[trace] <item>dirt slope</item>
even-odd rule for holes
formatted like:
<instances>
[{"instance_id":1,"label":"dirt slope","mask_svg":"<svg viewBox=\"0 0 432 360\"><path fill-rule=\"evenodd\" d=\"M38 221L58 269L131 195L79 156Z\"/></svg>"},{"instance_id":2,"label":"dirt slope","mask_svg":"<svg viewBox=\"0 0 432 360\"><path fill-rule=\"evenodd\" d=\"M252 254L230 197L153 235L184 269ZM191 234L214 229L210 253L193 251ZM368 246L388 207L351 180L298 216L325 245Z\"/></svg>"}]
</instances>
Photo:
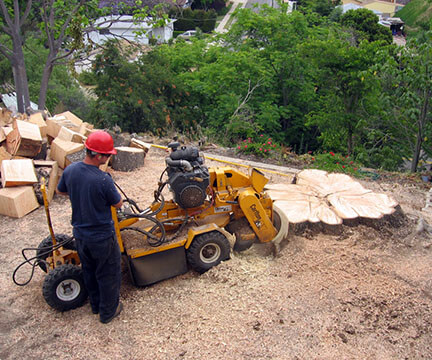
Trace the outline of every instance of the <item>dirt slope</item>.
<instances>
[{"instance_id":1,"label":"dirt slope","mask_svg":"<svg viewBox=\"0 0 432 360\"><path fill-rule=\"evenodd\" d=\"M290 238L276 259L267 245L255 246L201 275L191 272L146 288L135 288L124 271L121 295L125 308L120 317L107 325L100 324L88 305L65 313L56 312L45 303L41 291L44 273L37 269L31 282L26 287L18 287L12 281L12 272L22 260L20 250L25 247L35 247L48 233L44 210L40 208L20 220L0 216L1 267L0 336L0 359L291 359L432 359L432 262L431 239L424 233L416 235L415 228L420 216L432 224L430 213L422 212L427 188L421 184L387 181L363 182L366 187L393 195L401 206L401 211L391 217L375 222L362 221L335 228L312 226L292 226ZM149 205L163 166L164 152L152 148L142 169L130 173L112 172L113 177L131 198L144 206ZM56 232L71 233L69 201L57 196L50 206ZM24 267L17 276L22 280L28 278L31 267ZM287 182L288 178L270 174L271 182ZM221 166L213 162L206 165Z\"/></svg>"}]
</instances>

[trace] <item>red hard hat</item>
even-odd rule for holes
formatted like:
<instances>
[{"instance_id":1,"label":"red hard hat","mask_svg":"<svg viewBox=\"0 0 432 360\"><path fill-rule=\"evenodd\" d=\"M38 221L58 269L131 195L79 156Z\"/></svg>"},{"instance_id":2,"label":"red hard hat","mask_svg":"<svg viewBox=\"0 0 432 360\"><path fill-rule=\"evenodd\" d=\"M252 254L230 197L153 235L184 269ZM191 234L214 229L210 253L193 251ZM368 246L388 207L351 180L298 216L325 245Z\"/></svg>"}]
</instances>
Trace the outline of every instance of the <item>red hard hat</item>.
<instances>
[{"instance_id":1,"label":"red hard hat","mask_svg":"<svg viewBox=\"0 0 432 360\"><path fill-rule=\"evenodd\" d=\"M103 154L118 154L114 147L114 143L112 138L110 134L104 131L100 130L94 132L89 135L85 143L86 148L92 151Z\"/></svg>"}]
</instances>

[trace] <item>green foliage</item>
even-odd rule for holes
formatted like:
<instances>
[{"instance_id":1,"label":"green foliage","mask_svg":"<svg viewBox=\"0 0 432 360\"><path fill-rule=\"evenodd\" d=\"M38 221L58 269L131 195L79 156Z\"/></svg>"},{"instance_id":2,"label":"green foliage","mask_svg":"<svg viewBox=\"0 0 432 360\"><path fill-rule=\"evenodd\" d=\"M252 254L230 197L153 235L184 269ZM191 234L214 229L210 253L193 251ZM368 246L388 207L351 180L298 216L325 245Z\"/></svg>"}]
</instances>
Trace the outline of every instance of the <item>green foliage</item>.
<instances>
[{"instance_id":1,"label":"green foliage","mask_svg":"<svg viewBox=\"0 0 432 360\"><path fill-rule=\"evenodd\" d=\"M432 96L432 30L423 35L429 40L424 42L413 39L407 43L406 47L402 48L385 62L382 66L378 67L379 75L385 91L381 94L381 101L388 106L390 115L386 120L389 131L395 139L402 140L400 145L405 152L406 156L411 158L411 171L415 172L423 152L432 157L432 145L429 140L432 136L432 105L430 100Z\"/></svg>"},{"instance_id":2,"label":"green foliage","mask_svg":"<svg viewBox=\"0 0 432 360\"><path fill-rule=\"evenodd\" d=\"M94 73L90 71L83 71L78 75L78 79L81 84L89 86L90 85L96 85L96 81L97 81L96 77Z\"/></svg>"},{"instance_id":3,"label":"green foliage","mask_svg":"<svg viewBox=\"0 0 432 360\"><path fill-rule=\"evenodd\" d=\"M9 82L9 83L13 82L13 75L11 66L9 61L6 57L2 56L0 58L0 85ZM7 44L9 41L8 37L4 35L0 35L0 43L5 44Z\"/></svg>"},{"instance_id":4,"label":"green foliage","mask_svg":"<svg viewBox=\"0 0 432 360\"><path fill-rule=\"evenodd\" d=\"M379 104L377 98L379 89L376 76L368 71L376 62L376 55L381 46L378 42L371 43L363 42L357 47L351 46L349 42L335 38L324 41L316 41L305 45L304 50L314 61L318 70L316 74L317 86L316 91L319 98L319 106L307 115L309 125L316 125L321 132L320 139L325 147L352 154L356 145L371 120L370 113L378 112Z\"/></svg>"},{"instance_id":5,"label":"green foliage","mask_svg":"<svg viewBox=\"0 0 432 360\"><path fill-rule=\"evenodd\" d=\"M359 170L362 165L357 161L353 160L350 156L346 155L345 156L339 153L335 153L331 151L328 152L324 151L325 152L315 154L311 156L311 163L308 167L324 170L328 172L333 172L344 173L359 177L361 177Z\"/></svg>"},{"instance_id":6,"label":"green foliage","mask_svg":"<svg viewBox=\"0 0 432 360\"><path fill-rule=\"evenodd\" d=\"M214 9L220 16L226 7L228 1L226 0L194 0L192 4L192 8L195 9L201 9L203 10Z\"/></svg>"},{"instance_id":7,"label":"green foliage","mask_svg":"<svg viewBox=\"0 0 432 360\"><path fill-rule=\"evenodd\" d=\"M298 3L299 10L305 13L311 12L316 13L323 17L326 17L330 15L336 6L343 4L340 0L300 0Z\"/></svg>"},{"instance_id":8,"label":"green foliage","mask_svg":"<svg viewBox=\"0 0 432 360\"><path fill-rule=\"evenodd\" d=\"M178 18L174 25L174 31L184 31L198 28L202 31L206 33L213 31L215 27L217 16L216 11L212 9L207 11L203 10L192 10L191 8L187 8L180 13L175 9L170 10L170 15Z\"/></svg>"},{"instance_id":9,"label":"green foliage","mask_svg":"<svg viewBox=\"0 0 432 360\"><path fill-rule=\"evenodd\" d=\"M392 44L393 40L391 30L378 23L379 18L369 9L361 8L363 9L350 10L341 16L340 23L345 27L354 29L356 36L356 40L358 44L363 40L366 40L370 42L375 41L382 41L388 44Z\"/></svg>"},{"instance_id":10,"label":"green foliage","mask_svg":"<svg viewBox=\"0 0 432 360\"><path fill-rule=\"evenodd\" d=\"M104 127L119 125L124 131L137 132L145 132L150 131L156 134L162 135L172 131L183 132L197 126L189 112L194 112L186 105L187 93L183 91L181 82L177 81L167 66L167 59L160 56L159 52L155 51L141 56L137 62L132 63L127 61L128 55L124 50L117 48L115 42L111 42L106 45L106 50L95 60L95 72L97 84L95 91L98 97L94 114L97 123Z\"/></svg>"},{"instance_id":11,"label":"green foliage","mask_svg":"<svg viewBox=\"0 0 432 360\"><path fill-rule=\"evenodd\" d=\"M252 154L261 157L265 158L274 157L276 152L277 154L280 150L280 144L273 142L271 138L263 134L260 135L253 138L249 137L238 144L236 148L238 153L248 154Z\"/></svg>"}]
</instances>

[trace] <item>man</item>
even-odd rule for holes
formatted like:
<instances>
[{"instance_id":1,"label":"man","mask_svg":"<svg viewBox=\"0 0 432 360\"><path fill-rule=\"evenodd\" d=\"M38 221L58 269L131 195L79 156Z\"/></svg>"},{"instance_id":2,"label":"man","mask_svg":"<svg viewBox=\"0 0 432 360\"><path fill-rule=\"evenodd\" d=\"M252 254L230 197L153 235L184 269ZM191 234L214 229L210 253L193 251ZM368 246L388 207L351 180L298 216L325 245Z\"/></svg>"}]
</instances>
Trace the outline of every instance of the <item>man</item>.
<instances>
[{"instance_id":1,"label":"man","mask_svg":"<svg viewBox=\"0 0 432 360\"><path fill-rule=\"evenodd\" d=\"M57 187L57 193L69 196L72 207L72 216L73 234L76 240L78 254L82 265L84 280L89 296L91 307L94 314L99 314L101 323L107 323L120 314L123 306L119 299L121 279L120 250L115 236L111 212L111 206L120 208L123 202L110 175L100 170L99 166L107 162L110 155L116 154L112 137L106 131L97 131L90 134L85 142L86 150L85 159L81 162L72 163L65 169Z\"/></svg>"}]
</instances>

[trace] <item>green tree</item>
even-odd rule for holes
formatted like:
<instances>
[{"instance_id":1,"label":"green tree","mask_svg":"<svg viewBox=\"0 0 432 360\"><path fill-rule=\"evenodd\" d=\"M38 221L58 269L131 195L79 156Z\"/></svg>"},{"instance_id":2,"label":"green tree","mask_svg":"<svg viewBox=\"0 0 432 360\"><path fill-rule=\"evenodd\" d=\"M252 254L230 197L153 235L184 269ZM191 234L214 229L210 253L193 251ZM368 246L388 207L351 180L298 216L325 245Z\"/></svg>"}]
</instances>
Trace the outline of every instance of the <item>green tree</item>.
<instances>
[{"instance_id":1,"label":"green tree","mask_svg":"<svg viewBox=\"0 0 432 360\"><path fill-rule=\"evenodd\" d=\"M177 129L181 132L186 125L185 119L189 118L188 109L180 105L184 101L183 97L187 96L175 80L166 63L166 59L161 57L157 51L142 55L137 62L128 62L129 55L117 47L115 42L109 42L103 54L99 55L95 62L95 74L97 86L95 91L98 97L95 110L95 119L99 126L111 126L117 124L125 131L136 132L150 131L161 135Z\"/></svg>"},{"instance_id":2,"label":"green tree","mask_svg":"<svg viewBox=\"0 0 432 360\"><path fill-rule=\"evenodd\" d=\"M300 45L309 39L320 35L308 23L305 16L298 12L287 14L285 3L280 10L264 6L259 14L249 10L243 10L238 13L237 20L228 34L227 40L234 48L245 52L256 51L256 57L262 61L268 73L266 90L268 100L273 107L272 118L277 117L282 136L278 137L293 146L300 152L306 150L305 143L309 143L309 148L314 146L315 134L305 127L305 115L313 109L315 93L311 73L310 63L299 53ZM320 30L325 33L325 29Z\"/></svg>"},{"instance_id":3,"label":"green tree","mask_svg":"<svg viewBox=\"0 0 432 360\"><path fill-rule=\"evenodd\" d=\"M389 127L402 148L411 152L411 172L416 172L422 152L432 157L432 108L431 104L432 90L432 30L424 34L428 41L420 42L416 39L411 39L405 47L401 47L380 69L379 73L386 90L382 95L382 100L391 105L390 110Z\"/></svg>"},{"instance_id":4,"label":"green tree","mask_svg":"<svg viewBox=\"0 0 432 360\"><path fill-rule=\"evenodd\" d=\"M371 42L376 41L383 41L390 45L393 41L392 33L389 28L383 26L378 23L379 19L371 10L362 8L363 9L350 10L341 16L340 20L341 26L354 30L354 36L357 44L364 40Z\"/></svg>"},{"instance_id":5,"label":"green tree","mask_svg":"<svg viewBox=\"0 0 432 360\"><path fill-rule=\"evenodd\" d=\"M112 9L98 9L99 0L81 0L77 1L69 0L0 0L0 35L4 34L10 38L11 47L5 43L0 43L0 52L10 61L13 72L17 96L18 111L23 112L29 107L30 103L26 65L23 49L26 39L27 24L32 14L39 14L31 19L41 20L38 24L40 31L40 35L49 51L44 61L44 65L40 86L38 105L39 109L44 109L45 105L49 80L55 66L63 64L68 61L73 53L83 48L83 33L98 29L98 26L94 25L94 20ZM150 14L148 7L142 7L141 2L137 0L137 5L129 8L135 20L139 21L152 13L155 24L165 23L167 14L160 12L160 6L155 6ZM114 18L110 23L118 21Z\"/></svg>"},{"instance_id":6,"label":"green tree","mask_svg":"<svg viewBox=\"0 0 432 360\"><path fill-rule=\"evenodd\" d=\"M376 55L382 44L375 42L363 42L358 46L351 46L348 41L336 38L328 40L313 41L305 45L304 49L316 66L316 89L319 100L319 105L315 110L308 114L308 124L318 126L321 133L321 140L326 148L330 148L335 151L346 152L351 156L355 146L355 139L360 140L362 133L370 117L370 113L376 112L378 104L376 100L376 79L368 71L375 63Z\"/></svg>"}]
</instances>

